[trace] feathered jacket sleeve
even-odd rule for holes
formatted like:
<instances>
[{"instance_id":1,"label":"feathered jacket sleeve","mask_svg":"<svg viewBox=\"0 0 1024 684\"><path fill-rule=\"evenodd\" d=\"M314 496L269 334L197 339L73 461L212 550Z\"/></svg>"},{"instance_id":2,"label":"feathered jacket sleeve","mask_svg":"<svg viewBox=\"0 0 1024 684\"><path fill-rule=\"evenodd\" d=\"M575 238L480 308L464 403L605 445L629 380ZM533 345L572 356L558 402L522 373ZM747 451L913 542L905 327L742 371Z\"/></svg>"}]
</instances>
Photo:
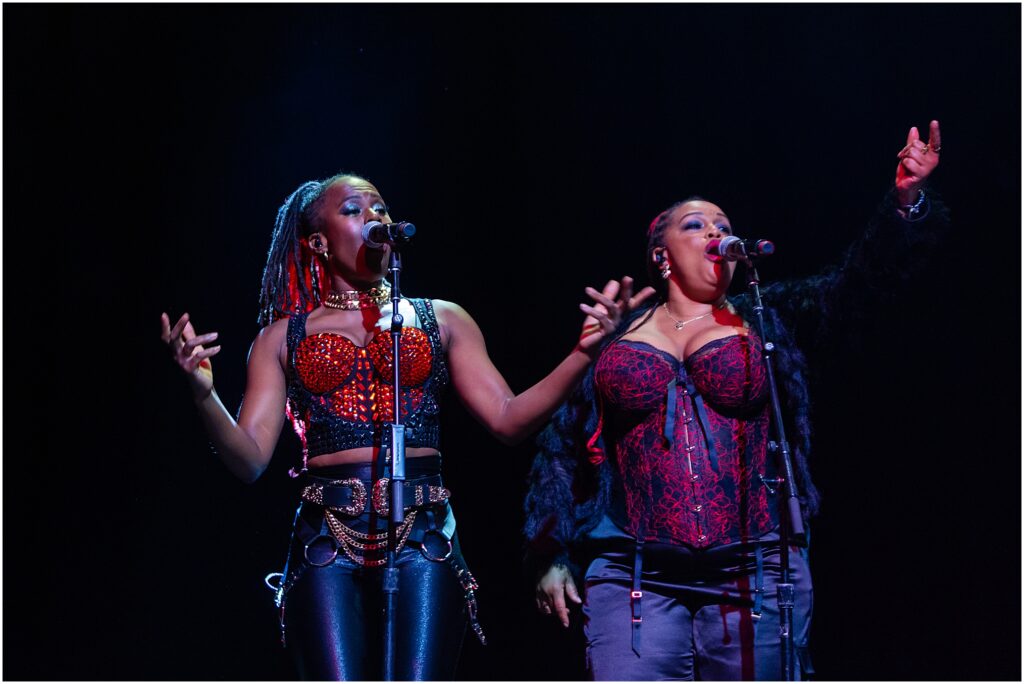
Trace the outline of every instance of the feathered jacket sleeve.
<instances>
[{"instance_id":1,"label":"feathered jacket sleeve","mask_svg":"<svg viewBox=\"0 0 1024 684\"><path fill-rule=\"evenodd\" d=\"M587 445L587 436L596 433L598 414L594 403L593 364L584 379L568 401L562 405L538 438L539 451L535 458L528 479L528 490L525 502L526 557L528 569L541 574L554 564L566 565L575 572L579 571L572 559L572 545L597 524L607 507L610 496L612 477L610 466L604 458L594 459L592 448L603 451L603 444Z\"/></svg>"},{"instance_id":2,"label":"feathered jacket sleeve","mask_svg":"<svg viewBox=\"0 0 1024 684\"><path fill-rule=\"evenodd\" d=\"M863 232L850 246L836 265L825 269L819 275L770 284L762 289L766 335L775 345L774 361L785 420L786 435L792 449L798 494L805 517L810 519L819 511L820 496L810 476L811 436L809 383L810 367L803 352L814 348L833 350L856 339L854 333L883 306L897 299L907 283L922 272L934 248L949 228L949 212L935 191L928 189L923 214L912 222L900 216L894 190L888 193ZM755 316L750 294L746 292L731 299L745 320L753 325Z\"/></svg>"},{"instance_id":3,"label":"feathered jacket sleeve","mask_svg":"<svg viewBox=\"0 0 1024 684\"><path fill-rule=\"evenodd\" d=\"M846 251L839 263L814 276L771 284L761 291L764 304L772 308L784 326L800 340L823 341L836 332L849 330L871 316L876 307L890 302L897 297L902 287L922 271L936 244L949 228L949 212L936 192L928 188L922 216L912 221L905 220L897 211L898 205L894 191L888 192L867 227ZM747 305L748 294L738 296L736 305Z\"/></svg>"}]
</instances>

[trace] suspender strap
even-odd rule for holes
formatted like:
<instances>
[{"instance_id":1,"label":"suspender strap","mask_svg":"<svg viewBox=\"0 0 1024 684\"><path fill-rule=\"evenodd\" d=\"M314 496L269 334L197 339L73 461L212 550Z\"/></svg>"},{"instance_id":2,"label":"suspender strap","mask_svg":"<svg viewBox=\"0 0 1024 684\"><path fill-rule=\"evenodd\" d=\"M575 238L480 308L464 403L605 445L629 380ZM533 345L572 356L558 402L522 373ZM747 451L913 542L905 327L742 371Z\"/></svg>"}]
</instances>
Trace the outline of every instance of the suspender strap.
<instances>
[{"instance_id":1,"label":"suspender strap","mask_svg":"<svg viewBox=\"0 0 1024 684\"><path fill-rule=\"evenodd\" d=\"M693 381L687 376L687 390L691 397L700 423L705 436L705 440L707 447L709 460L712 468L715 472L719 472L718 459L714 443L711 438L710 425L707 415L702 397L697 392Z\"/></svg>"},{"instance_id":2,"label":"suspender strap","mask_svg":"<svg viewBox=\"0 0 1024 684\"><path fill-rule=\"evenodd\" d=\"M674 377L669 383L667 387L667 398L664 431L664 438L670 446L674 443L674 427L677 404L676 388L677 383Z\"/></svg>"},{"instance_id":3,"label":"suspender strap","mask_svg":"<svg viewBox=\"0 0 1024 684\"><path fill-rule=\"evenodd\" d=\"M756 566L755 575L755 585L752 611L751 612L753 619L758 620L761 616L764 593L764 576L763 547L761 542L755 542L755 549Z\"/></svg>"},{"instance_id":4,"label":"suspender strap","mask_svg":"<svg viewBox=\"0 0 1024 684\"><path fill-rule=\"evenodd\" d=\"M438 528L434 507L429 507L422 511L427 521L427 529L418 534L421 552L427 559L438 562L449 560L453 552L453 543L451 539L444 534L443 530ZM435 548L428 548L428 538L432 538L433 534L439 537L442 542L447 547Z\"/></svg>"},{"instance_id":5,"label":"suspender strap","mask_svg":"<svg viewBox=\"0 0 1024 684\"><path fill-rule=\"evenodd\" d=\"M684 376L686 391L690 396L704 435L711 467L714 471L719 472L719 468L717 454L713 440L711 439L710 426L703 400L689 376ZM674 433L677 408L677 378L672 378L667 387L666 415L663 435L666 441L671 446L674 442Z\"/></svg>"},{"instance_id":6,"label":"suspender strap","mask_svg":"<svg viewBox=\"0 0 1024 684\"><path fill-rule=\"evenodd\" d=\"M643 593L641 589L643 537L637 539L635 553L631 597L631 630L632 634L631 641L632 649L637 656L641 656L641 631L642 619L641 606Z\"/></svg>"},{"instance_id":7,"label":"suspender strap","mask_svg":"<svg viewBox=\"0 0 1024 684\"><path fill-rule=\"evenodd\" d=\"M312 542L319 536L330 537L330 532L327 526L326 519L321 516L320 528L313 527L299 512L296 522L296 536L304 545L308 545Z\"/></svg>"}]
</instances>

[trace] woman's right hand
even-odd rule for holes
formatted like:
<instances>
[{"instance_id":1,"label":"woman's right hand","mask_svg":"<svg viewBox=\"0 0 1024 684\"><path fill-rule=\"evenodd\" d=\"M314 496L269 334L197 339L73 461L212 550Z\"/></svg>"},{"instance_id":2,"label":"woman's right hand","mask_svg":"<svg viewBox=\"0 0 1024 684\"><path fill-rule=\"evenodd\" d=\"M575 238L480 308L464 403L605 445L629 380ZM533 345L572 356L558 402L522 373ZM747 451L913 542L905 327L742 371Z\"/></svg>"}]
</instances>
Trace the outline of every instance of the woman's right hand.
<instances>
[{"instance_id":1,"label":"woman's right hand","mask_svg":"<svg viewBox=\"0 0 1024 684\"><path fill-rule=\"evenodd\" d=\"M582 602L571 574L565 565L556 564L551 566L538 583L536 589L536 601L538 610L543 614L556 614L565 628L569 626L569 609L567 605L566 598L577 604L581 604Z\"/></svg>"},{"instance_id":2,"label":"woman's right hand","mask_svg":"<svg viewBox=\"0 0 1024 684\"><path fill-rule=\"evenodd\" d=\"M580 309L586 314L580 339L579 348L591 355L596 355L601 341L605 336L613 333L620 322L648 298L656 293L653 287L646 287L634 296L632 289L634 280L626 275L621 281L610 280L600 292L590 286L584 290L594 301L594 305L580 304Z\"/></svg>"},{"instance_id":3,"label":"woman's right hand","mask_svg":"<svg viewBox=\"0 0 1024 684\"><path fill-rule=\"evenodd\" d=\"M914 126L909 129L905 147L897 154L899 161L896 172L895 187L901 205L912 205L917 199L919 190L940 162L941 138L939 122L933 119L929 126L929 138L927 143L921 141L918 129Z\"/></svg>"},{"instance_id":4,"label":"woman's right hand","mask_svg":"<svg viewBox=\"0 0 1024 684\"><path fill-rule=\"evenodd\" d=\"M217 339L218 333L214 332L201 335L196 335L187 313L183 314L172 329L168 313L161 313L162 339L169 347L173 359L188 376L196 401L200 401L210 395L213 389L213 379L212 366L209 359L220 351L220 345L207 348L202 346Z\"/></svg>"}]
</instances>

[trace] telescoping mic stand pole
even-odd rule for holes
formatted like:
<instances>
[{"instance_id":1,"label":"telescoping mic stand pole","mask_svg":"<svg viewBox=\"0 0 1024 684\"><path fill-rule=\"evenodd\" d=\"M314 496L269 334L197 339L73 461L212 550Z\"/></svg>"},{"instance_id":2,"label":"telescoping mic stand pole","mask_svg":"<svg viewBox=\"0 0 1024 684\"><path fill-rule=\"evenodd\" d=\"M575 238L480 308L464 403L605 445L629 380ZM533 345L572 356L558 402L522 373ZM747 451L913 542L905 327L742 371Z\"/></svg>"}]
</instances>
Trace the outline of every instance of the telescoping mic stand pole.
<instances>
[{"instance_id":1,"label":"telescoping mic stand pole","mask_svg":"<svg viewBox=\"0 0 1024 684\"><path fill-rule=\"evenodd\" d=\"M383 680L394 681L394 663L395 655L397 594L399 590L399 572L396 566L397 548L397 530L404 520L403 486L405 481L405 435L401 412L400 354L401 334L404 321L399 309L401 297L400 286L401 259L400 245L392 243L389 265L389 271L392 289L392 315L391 326L393 370L393 422L390 426L391 436L391 477L390 482L387 551L387 559L383 577L384 609L384 619Z\"/></svg>"},{"instance_id":2,"label":"telescoping mic stand pole","mask_svg":"<svg viewBox=\"0 0 1024 684\"><path fill-rule=\"evenodd\" d=\"M790 580L789 543L803 547L807 542L799 501L796 494L794 473L788 443L786 439L780 402L773 367L774 344L767 338L763 314L764 310L759 289L759 277L753 260L749 255L742 259L747 267L748 282L753 302L758 329L763 345L763 355L769 383L772 409L772 422L776 438L774 449L777 453L780 471L783 475L782 487L784 506L780 505L780 554L781 582L776 586L780 619L781 681L795 681L795 653L792 630L793 611L795 604L795 589Z\"/></svg>"}]
</instances>

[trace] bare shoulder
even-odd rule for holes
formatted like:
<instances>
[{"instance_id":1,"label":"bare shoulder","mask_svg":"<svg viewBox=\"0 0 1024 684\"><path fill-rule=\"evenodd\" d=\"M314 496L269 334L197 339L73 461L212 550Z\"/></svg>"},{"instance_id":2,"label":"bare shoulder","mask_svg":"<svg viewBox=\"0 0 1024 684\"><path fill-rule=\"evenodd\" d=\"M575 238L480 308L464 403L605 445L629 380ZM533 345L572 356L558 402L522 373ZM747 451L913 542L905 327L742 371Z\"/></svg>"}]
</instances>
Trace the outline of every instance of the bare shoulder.
<instances>
[{"instance_id":1,"label":"bare shoulder","mask_svg":"<svg viewBox=\"0 0 1024 684\"><path fill-rule=\"evenodd\" d=\"M277 358L283 368L287 353L287 348L286 344L289 318L285 317L262 328L257 335L250 350L250 363L257 358L266 359Z\"/></svg>"},{"instance_id":2,"label":"bare shoulder","mask_svg":"<svg viewBox=\"0 0 1024 684\"><path fill-rule=\"evenodd\" d=\"M467 311L459 305L450 301L437 299L430 300L438 319L439 323L443 324L455 319L471 319Z\"/></svg>"},{"instance_id":3,"label":"bare shoulder","mask_svg":"<svg viewBox=\"0 0 1024 684\"><path fill-rule=\"evenodd\" d=\"M471 333L479 334L479 329L474 320L466 310L456 303L445 300L433 299L431 301L436 315L444 346L447 348L454 337L458 337L460 334Z\"/></svg>"}]
</instances>

